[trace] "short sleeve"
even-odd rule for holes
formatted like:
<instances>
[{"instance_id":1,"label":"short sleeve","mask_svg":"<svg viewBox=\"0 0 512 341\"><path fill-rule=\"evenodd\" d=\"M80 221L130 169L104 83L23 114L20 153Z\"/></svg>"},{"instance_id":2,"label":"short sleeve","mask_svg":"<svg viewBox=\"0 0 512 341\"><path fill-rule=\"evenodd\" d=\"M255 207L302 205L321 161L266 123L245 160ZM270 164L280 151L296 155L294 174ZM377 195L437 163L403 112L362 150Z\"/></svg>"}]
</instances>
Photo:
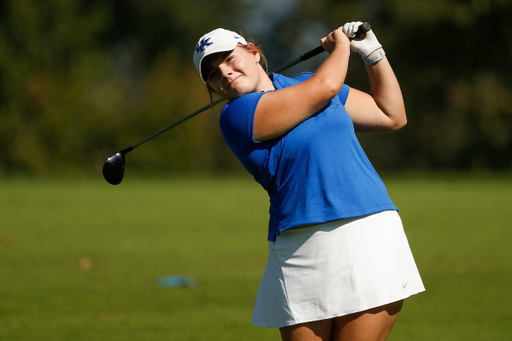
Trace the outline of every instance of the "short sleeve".
<instances>
[{"instance_id":1,"label":"short sleeve","mask_svg":"<svg viewBox=\"0 0 512 341\"><path fill-rule=\"evenodd\" d=\"M224 107L220 119L220 126L223 136L230 147L235 147L234 144L239 148L259 142L255 141L253 135L254 128L254 116L257 104L264 93L252 93L241 97L230 102Z\"/></svg>"},{"instance_id":2,"label":"short sleeve","mask_svg":"<svg viewBox=\"0 0 512 341\"><path fill-rule=\"evenodd\" d=\"M345 105L347 100L350 88L348 85L344 84L342 87L341 91L339 92L338 96L343 106L344 105Z\"/></svg>"},{"instance_id":3,"label":"short sleeve","mask_svg":"<svg viewBox=\"0 0 512 341\"><path fill-rule=\"evenodd\" d=\"M268 156L270 147L268 142L263 142L255 141L253 136L254 126L254 114L259 100L264 93L248 94L234 100L226 105L223 110L220 119L220 125L222 134L225 141L230 148L248 171L260 182L260 175Z\"/></svg>"}]
</instances>

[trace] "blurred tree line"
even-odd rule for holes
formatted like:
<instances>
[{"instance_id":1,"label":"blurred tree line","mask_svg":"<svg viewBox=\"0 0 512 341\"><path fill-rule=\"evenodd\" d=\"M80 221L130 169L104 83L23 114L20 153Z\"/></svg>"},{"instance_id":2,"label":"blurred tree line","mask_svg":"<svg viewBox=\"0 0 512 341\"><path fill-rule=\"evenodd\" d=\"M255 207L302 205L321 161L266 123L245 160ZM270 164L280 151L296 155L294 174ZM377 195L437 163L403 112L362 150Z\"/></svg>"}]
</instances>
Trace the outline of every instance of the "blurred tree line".
<instances>
[{"instance_id":1,"label":"blurred tree line","mask_svg":"<svg viewBox=\"0 0 512 341\"><path fill-rule=\"evenodd\" d=\"M192 53L199 36L212 29L222 27L238 31L262 46L272 69L319 45L319 39L347 21L359 20L371 23L394 68L403 90L409 117L409 124L397 134L361 134L360 139L376 167L382 169L509 169L512 165L512 68L511 64L512 34L512 0L419 0L397 1L355 0L347 1L323 0L187 0L0 0L0 173L58 174L63 172L99 170L106 157L115 152L139 141L193 111L209 103L208 95L193 66ZM129 170L155 172L239 171L241 167L223 142L217 123L221 105L148 142L126 157ZM346 83L362 90L371 91L363 62L354 54ZM286 75L296 75L302 71L314 71L326 56L321 56L286 71Z\"/></svg>"}]
</instances>

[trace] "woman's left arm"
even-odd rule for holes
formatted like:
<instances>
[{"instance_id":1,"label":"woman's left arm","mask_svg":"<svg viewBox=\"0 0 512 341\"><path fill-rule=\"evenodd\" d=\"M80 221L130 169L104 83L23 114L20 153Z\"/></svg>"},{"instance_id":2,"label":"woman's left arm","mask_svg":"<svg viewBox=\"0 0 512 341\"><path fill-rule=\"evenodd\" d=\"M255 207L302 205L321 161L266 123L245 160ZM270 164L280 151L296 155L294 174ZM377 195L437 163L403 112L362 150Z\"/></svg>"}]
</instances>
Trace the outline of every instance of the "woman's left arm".
<instances>
[{"instance_id":1,"label":"woman's left arm","mask_svg":"<svg viewBox=\"0 0 512 341\"><path fill-rule=\"evenodd\" d=\"M357 31L361 22L351 22L344 25L343 29L346 35L351 39L350 48L352 52L358 52L361 56L367 66L367 70L371 81L372 91L371 95L352 88L350 90L345 104L345 108L352 119L356 131L378 132L391 131L397 130L403 127L407 122L404 102L398 81L389 62L385 56L385 53L372 30L368 31L364 38L356 37Z\"/></svg>"},{"instance_id":2,"label":"woman's left arm","mask_svg":"<svg viewBox=\"0 0 512 341\"><path fill-rule=\"evenodd\" d=\"M350 89L345 106L345 108L352 119L356 131L377 132L395 131L405 126L407 122L405 107L399 84L388 60L385 56L384 58L375 64L366 66L371 81L372 91L371 95L353 88Z\"/></svg>"}]
</instances>

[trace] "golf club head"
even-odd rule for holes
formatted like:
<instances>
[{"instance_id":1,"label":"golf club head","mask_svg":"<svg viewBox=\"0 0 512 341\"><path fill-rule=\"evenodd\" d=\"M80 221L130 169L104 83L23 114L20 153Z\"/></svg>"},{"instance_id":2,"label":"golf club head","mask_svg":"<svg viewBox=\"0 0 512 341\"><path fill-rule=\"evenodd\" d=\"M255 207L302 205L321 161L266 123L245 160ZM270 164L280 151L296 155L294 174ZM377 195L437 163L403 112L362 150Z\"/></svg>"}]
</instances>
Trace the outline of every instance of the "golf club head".
<instances>
[{"instance_id":1,"label":"golf club head","mask_svg":"<svg viewBox=\"0 0 512 341\"><path fill-rule=\"evenodd\" d=\"M125 158L123 152L118 152L113 154L107 158L104 162L102 172L103 170L103 175L106 181L113 185L116 185L122 182L124 176L125 166Z\"/></svg>"}]
</instances>

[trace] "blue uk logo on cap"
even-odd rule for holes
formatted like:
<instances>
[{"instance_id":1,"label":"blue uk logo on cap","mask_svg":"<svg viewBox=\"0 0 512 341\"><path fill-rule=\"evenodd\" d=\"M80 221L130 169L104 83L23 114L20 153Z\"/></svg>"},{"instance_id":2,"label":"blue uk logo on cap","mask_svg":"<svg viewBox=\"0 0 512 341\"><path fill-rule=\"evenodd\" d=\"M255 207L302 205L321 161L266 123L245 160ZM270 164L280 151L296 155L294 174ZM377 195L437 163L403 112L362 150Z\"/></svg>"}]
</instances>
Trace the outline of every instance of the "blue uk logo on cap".
<instances>
[{"instance_id":1,"label":"blue uk logo on cap","mask_svg":"<svg viewBox=\"0 0 512 341\"><path fill-rule=\"evenodd\" d=\"M213 44L213 42L209 41L212 39L210 38L205 38L201 40L200 43L198 43L196 47L196 51L199 53L204 53L204 50L209 46Z\"/></svg>"}]
</instances>

